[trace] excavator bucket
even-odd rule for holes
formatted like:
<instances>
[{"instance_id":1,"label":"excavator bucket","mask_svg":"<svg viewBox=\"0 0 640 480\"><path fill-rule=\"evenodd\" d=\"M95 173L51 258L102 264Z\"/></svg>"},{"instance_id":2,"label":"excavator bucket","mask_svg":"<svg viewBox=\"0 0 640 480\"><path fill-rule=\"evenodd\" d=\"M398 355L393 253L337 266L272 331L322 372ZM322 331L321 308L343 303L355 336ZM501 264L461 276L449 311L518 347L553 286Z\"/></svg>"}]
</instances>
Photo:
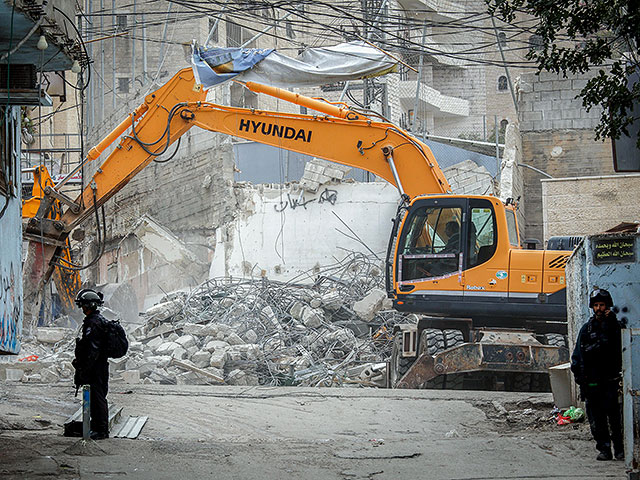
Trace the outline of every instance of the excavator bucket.
<instances>
[{"instance_id":1,"label":"excavator bucket","mask_svg":"<svg viewBox=\"0 0 640 480\"><path fill-rule=\"evenodd\" d=\"M57 246L47 245L35 235L25 237L29 242L23 270L25 280L24 285L25 312L33 317L39 313L39 296L49 276L50 262L54 256L58 257L66 263L71 262L71 253L69 239ZM60 299L63 310L67 312L74 308L74 302L75 296L81 285L81 280L78 272L60 267L55 267L52 272L54 283ZM45 165L41 165L29 170L33 173L34 181L31 198L23 201L22 218L34 218L39 210L47 187L53 188L55 185ZM55 220L60 218L61 205L55 200L45 217Z\"/></svg>"}]
</instances>

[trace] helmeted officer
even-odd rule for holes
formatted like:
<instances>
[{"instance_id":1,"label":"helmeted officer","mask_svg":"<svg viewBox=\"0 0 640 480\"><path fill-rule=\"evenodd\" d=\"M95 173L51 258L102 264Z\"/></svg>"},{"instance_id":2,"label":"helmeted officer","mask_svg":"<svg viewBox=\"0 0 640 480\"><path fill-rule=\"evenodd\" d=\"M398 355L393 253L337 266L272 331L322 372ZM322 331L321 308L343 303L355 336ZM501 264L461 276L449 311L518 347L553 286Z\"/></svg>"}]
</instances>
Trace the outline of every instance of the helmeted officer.
<instances>
[{"instance_id":1,"label":"helmeted officer","mask_svg":"<svg viewBox=\"0 0 640 480\"><path fill-rule=\"evenodd\" d=\"M103 295L91 289L83 289L77 295L75 301L76 305L81 308L85 316L82 327L82 337L76 339L75 358L72 363L75 369L74 382L77 387L86 384L90 385L90 406L91 428L90 437L95 440L108 438L108 407L106 397L108 390L109 367L105 345L105 319L99 312L98 307L103 305Z\"/></svg>"},{"instance_id":2,"label":"helmeted officer","mask_svg":"<svg viewBox=\"0 0 640 480\"><path fill-rule=\"evenodd\" d=\"M612 442L616 459L624 459L624 454L620 404L618 396L618 389L621 376L622 359L621 344L621 326L611 309L613 305L612 297L608 291L596 288L590 295L589 305L594 313L586 324L581 328L577 338L576 346L571 358L571 369L580 388L581 395L584 400L592 434L596 442L596 447L599 452L597 460L612 460L611 444Z\"/></svg>"}]
</instances>

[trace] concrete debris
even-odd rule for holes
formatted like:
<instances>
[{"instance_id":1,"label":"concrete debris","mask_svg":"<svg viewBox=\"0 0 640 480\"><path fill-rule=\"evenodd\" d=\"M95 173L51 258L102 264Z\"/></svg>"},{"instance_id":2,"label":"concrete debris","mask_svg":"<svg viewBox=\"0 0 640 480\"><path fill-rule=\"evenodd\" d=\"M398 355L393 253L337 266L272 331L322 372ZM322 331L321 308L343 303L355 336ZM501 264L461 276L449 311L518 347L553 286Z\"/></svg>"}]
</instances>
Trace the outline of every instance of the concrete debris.
<instances>
[{"instance_id":1,"label":"concrete debris","mask_svg":"<svg viewBox=\"0 0 640 480\"><path fill-rule=\"evenodd\" d=\"M376 312L380 310L387 299L387 295L386 292L380 289L373 289L361 300L354 303L353 308L354 312L364 321L370 321L375 317ZM387 307L390 308L391 304Z\"/></svg>"},{"instance_id":2,"label":"concrete debris","mask_svg":"<svg viewBox=\"0 0 640 480\"><path fill-rule=\"evenodd\" d=\"M110 359L112 381L129 383L262 385L341 386L386 387L386 362L390 355L392 326L406 321L406 316L391 309L382 286L383 280L379 260L353 252L338 264L318 269L307 276L314 279L313 284L283 283L260 279L210 279L191 291L170 293L158 304L150 308L141 316L142 324L127 324L130 348L124 359ZM45 343L33 339L23 343L24 358L31 355L36 361L0 360L0 379L27 382L72 382L73 370L70 363L73 358L75 330L41 328Z\"/></svg>"}]
</instances>

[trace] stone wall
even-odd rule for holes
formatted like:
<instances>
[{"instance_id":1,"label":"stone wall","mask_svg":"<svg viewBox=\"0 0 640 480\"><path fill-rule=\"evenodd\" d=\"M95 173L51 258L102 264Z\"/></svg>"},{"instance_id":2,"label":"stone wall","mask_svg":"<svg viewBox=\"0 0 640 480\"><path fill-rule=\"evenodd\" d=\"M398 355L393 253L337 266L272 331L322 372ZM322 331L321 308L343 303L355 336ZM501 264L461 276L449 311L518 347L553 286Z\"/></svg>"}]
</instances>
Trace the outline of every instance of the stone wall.
<instances>
[{"instance_id":1,"label":"stone wall","mask_svg":"<svg viewBox=\"0 0 640 480\"><path fill-rule=\"evenodd\" d=\"M444 174L452 188L452 192L457 195L488 195L494 193L494 186L492 177L485 167L479 166L471 160L467 160L443 170Z\"/></svg>"},{"instance_id":2,"label":"stone wall","mask_svg":"<svg viewBox=\"0 0 640 480\"><path fill-rule=\"evenodd\" d=\"M640 174L627 174L627 175L580 177L542 180L542 189L544 238L559 235L588 235L600 233L623 222L640 221Z\"/></svg>"},{"instance_id":3,"label":"stone wall","mask_svg":"<svg viewBox=\"0 0 640 480\"><path fill-rule=\"evenodd\" d=\"M523 163L539 169L555 178L608 175L614 174L610 141L594 141L594 129L600 117L600 111L594 107L589 113L582 107L581 100L574 99L589 77L585 75L565 79L555 74L542 73L538 76L531 74L523 75L518 85L520 130L522 135L522 149ZM525 194L525 236L546 240L543 230L542 189L540 181L544 176L527 168L524 172ZM568 218L568 229L574 228Z\"/></svg>"}]
</instances>

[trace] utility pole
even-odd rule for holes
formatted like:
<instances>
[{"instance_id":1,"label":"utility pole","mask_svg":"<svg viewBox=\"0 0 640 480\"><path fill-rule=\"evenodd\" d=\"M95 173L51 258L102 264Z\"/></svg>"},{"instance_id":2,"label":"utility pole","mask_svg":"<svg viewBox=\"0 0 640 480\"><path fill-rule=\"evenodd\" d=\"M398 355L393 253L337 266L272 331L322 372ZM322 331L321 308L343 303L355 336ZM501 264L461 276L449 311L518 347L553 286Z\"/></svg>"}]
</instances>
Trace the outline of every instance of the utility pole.
<instances>
[{"instance_id":1,"label":"utility pole","mask_svg":"<svg viewBox=\"0 0 640 480\"><path fill-rule=\"evenodd\" d=\"M418 117L419 101L421 86L423 71L424 55L423 57L424 44L426 40L427 22L426 24L426 20L423 25L421 47L417 77L415 98L414 98L413 121L411 124L411 131L415 134L417 134ZM426 134L426 128L425 131Z\"/></svg>"}]
</instances>

